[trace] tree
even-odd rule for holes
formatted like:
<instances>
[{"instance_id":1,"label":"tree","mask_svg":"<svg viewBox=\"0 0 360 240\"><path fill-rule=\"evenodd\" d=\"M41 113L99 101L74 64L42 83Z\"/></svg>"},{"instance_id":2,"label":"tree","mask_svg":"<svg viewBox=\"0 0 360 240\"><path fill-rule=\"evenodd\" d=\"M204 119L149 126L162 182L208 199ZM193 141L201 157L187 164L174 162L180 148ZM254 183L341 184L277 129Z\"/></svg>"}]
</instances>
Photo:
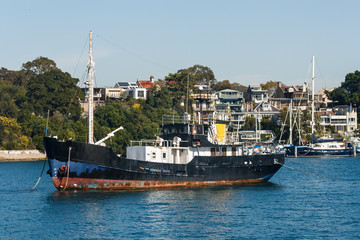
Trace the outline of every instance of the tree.
<instances>
[{"instance_id":1,"label":"tree","mask_svg":"<svg viewBox=\"0 0 360 240\"><path fill-rule=\"evenodd\" d=\"M194 76L195 82L196 80L198 84L201 83L207 82L214 83L216 82L215 76L212 70L208 67L200 65L197 64L185 70L186 71ZM178 70L181 71L183 70Z\"/></svg>"},{"instance_id":2,"label":"tree","mask_svg":"<svg viewBox=\"0 0 360 240\"><path fill-rule=\"evenodd\" d=\"M226 89L231 89L231 85L229 80L225 80L218 82L211 87L216 91L220 91Z\"/></svg>"},{"instance_id":3,"label":"tree","mask_svg":"<svg viewBox=\"0 0 360 240\"><path fill-rule=\"evenodd\" d=\"M346 89L341 87L337 88L334 89L334 90L330 92L326 92L326 93L329 98L330 99L338 104L343 105L347 105L349 102L350 98L348 93Z\"/></svg>"},{"instance_id":4,"label":"tree","mask_svg":"<svg viewBox=\"0 0 360 240\"><path fill-rule=\"evenodd\" d=\"M41 57L41 56L32 61L28 61L28 62L23 64L22 66L22 70L25 71L26 75L32 75L29 77L32 77L34 75L38 75L43 74L50 71L55 70L60 70L60 69L56 67L56 63L52 60L45 57Z\"/></svg>"},{"instance_id":5,"label":"tree","mask_svg":"<svg viewBox=\"0 0 360 240\"><path fill-rule=\"evenodd\" d=\"M255 124L256 118L252 116L250 117L251 116L247 116L245 120L245 123L242 129L245 130L255 130Z\"/></svg>"},{"instance_id":6,"label":"tree","mask_svg":"<svg viewBox=\"0 0 360 240\"><path fill-rule=\"evenodd\" d=\"M271 80L269 81L264 84L260 84L261 88L265 90L267 90L277 86L279 84L278 82L274 82Z\"/></svg>"},{"instance_id":7,"label":"tree","mask_svg":"<svg viewBox=\"0 0 360 240\"><path fill-rule=\"evenodd\" d=\"M30 139L22 134L20 125L17 121L17 120L13 118L9 118L2 116L0 116L0 149L15 150L27 149L30 145Z\"/></svg>"},{"instance_id":8,"label":"tree","mask_svg":"<svg viewBox=\"0 0 360 240\"><path fill-rule=\"evenodd\" d=\"M80 92L80 88L76 86L78 79L72 78L69 73L65 73L60 70L53 70L37 75L31 78L28 83L26 88L27 92L26 94L27 100L30 106L32 111L37 115L46 116L48 109L52 112L58 111L63 114L68 114L67 117L79 119L81 110L79 101L77 97Z\"/></svg>"},{"instance_id":9,"label":"tree","mask_svg":"<svg viewBox=\"0 0 360 240\"><path fill-rule=\"evenodd\" d=\"M13 118L17 118L19 112L21 108L22 108L25 101L25 97L26 91L10 85L5 83L0 83L0 115Z\"/></svg>"},{"instance_id":10,"label":"tree","mask_svg":"<svg viewBox=\"0 0 360 240\"><path fill-rule=\"evenodd\" d=\"M355 106L359 106L360 102L360 72L356 70L354 73L350 73L346 75L345 80L346 81L342 82L340 87L339 88L335 88L332 92L326 92L327 96L332 100L337 103L341 105L348 105L351 103L357 105Z\"/></svg>"},{"instance_id":11,"label":"tree","mask_svg":"<svg viewBox=\"0 0 360 240\"><path fill-rule=\"evenodd\" d=\"M22 76L21 71L17 71L9 70L5 68L1 68L0 71L0 83L4 83L8 85L12 85L17 86L21 85L21 78Z\"/></svg>"}]
</instances>

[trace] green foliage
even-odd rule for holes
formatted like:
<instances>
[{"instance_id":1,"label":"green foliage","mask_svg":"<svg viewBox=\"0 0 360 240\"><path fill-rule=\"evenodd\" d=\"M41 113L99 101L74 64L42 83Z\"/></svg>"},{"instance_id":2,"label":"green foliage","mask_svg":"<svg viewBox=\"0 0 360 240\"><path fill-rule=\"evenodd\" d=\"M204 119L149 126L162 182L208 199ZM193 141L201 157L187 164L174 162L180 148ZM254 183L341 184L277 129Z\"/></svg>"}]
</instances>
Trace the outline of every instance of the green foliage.
<instances>
[{"instance_id":1,"label":"green foliage","mask_svg":"<svg viewBox=\"0 0 360 240\"><path fill-rule=\"evenodd\" d=\"M173 110L180 113L184 113L185 109L182 105L185 101L189 88L189 93L199 90L195 85L202 84L214 84L216 81L213 71L209 68L201 65L194 65L194 66L184 69L179 70L175 73L171 73L163 79L167 84L168 89L171 94L172 103L170 102Z\"/></svg>"},{"instance_id":2,"label":"green foliage","mask_svg":"<svg viewBox=\"0 0 360 240\"><path fill-rule=\"evenodd\" d=\"M265 90L267 90L274 87L278 85L278 82L274 82L271 80L269 81L264 84L260 84L261 88Z\"/></svg>"},{"instance_id":3,"label":"green foliage","mask_svg":"<svg viewBox=\"0 0 360 240\"><path fill-rule=\"evenodd\" d=\"M337 104L344 105L349 105L350 103L356 106L359 106L360 102L360 73L358 70L353 73L346 74L345 81L340 84L342 85L338 88L336 88L331 92L326 92L327 96Z\"/></svg>"},{"instance_id":4,"label":"green foliage","mask_svg":"<svg viewBox=\"0 0 360 240\"><path fill-rule=\"evenodd\" d=\"M1 148L9 150L19 150L26 149L33 146L32 145L30 139L26 136L22 134L20 125L17 121L16 119L2 116L0 116L0 144Z\"/></svg>"},{"instance_id":5,"label":"green foliage","mask_svg":"<svg viewBox=\"0 0 360 240\"><path fill-rule=\"evenodd\" d=\"M220 82L218 82L211 87L216 91L219 91L227 89L231 89L231 84L229 80L224 80Z\"/></svg>"},{"instance_id":6,"label":"green foliage","mask_svg":"<svg viewBox=\"0 0 360 240\"><path fill-rule=\"evenodd\" d=\"M222 80L224 81L217 82L213 84L212 83L212 87L215 91L219 91L227 89L237 90L238 91L245 92L247 91L247 87L244 86L239 84L240 83L230 83L230 81L228 80Z\"/></svg>"},{"instance_id":7,"label":"green foliage","mask_svg":"<svg viewBox=\"0 0 360 240\"><path fill-rule=\"evenodd\" d=\"M0 83L0 115L13 118L17 118L19 112L21 108L21 107L25 101L25 90L3 83Z\"/></svg>"},{"instance_id":8,"label":"green foliage","mask_svg":"<svg viewBox=\"0 0 360 240\"><path fill-rule=\"evenodd\" d=\"M212 70L208 67L200 65L195 65L185 70L178 70L181 71L187 72L192 75L194 79L197 83L206 82L210 82L211 84L216 82L215 76Z\"/></svg>"},{"instance_id":9,"label":"green foliage","mask_svg":"<svg viewBox=\"0 0 360 240\"><path fill-rule=\"evenodd\" d=\"M76 86L78 79L72 78L69 73L65 73L60 70L50 70L50 71L37 75L31 78L28 83L26 88L27 92L26 95L29 106L31 111L38 115L42 116L46 116L48 110L52 112L58 111L63 114L68 114L67 118L68 117L75 119L79 119L81 111L79 101L77 97L76 97L81 90ZM69 103L71 104L69 109Z\"/></svg>"},{"instance_id":10,"label":"green foliage","mask_svg":"<svg viewBox=\"0 0 360 240\"><path fill-rule=\"evenodd\" d=\"M252 117L247 116L245 120L245 123L242 129L245 130L256 130L255 127L256 127L255 125L255 121L256 121L255 117L250 116Z\"/></svg>"},{"instance_id":11,"label":"green foliage","mask_svg":"<svg viewBox=\"0 0 360 240\"><path fill-rule=\"evenodd\" d=\"M338 104L342 105L346 105L348 104L350 100L349 95L345 88L339 87L340 88L336 88L331 92L326 92L327 95L330 99Z\"/></svg>"},{"instance_id":12,"label":"green foliage","mask_svg":"<svg viewBox=\"0 0 360 240\"><path fill-rule=\"evenodd\" d=\"M151 120L154 111L151 111L152 107L146 104L146 102L142 100L133 101L132 99L128 101L116 102L117 101L110 102L105 106L98 108L95 114L94 134L96 139L99 140L105 137L110 132L121 126L125 129L116 132L114 137L106 141L107 145L111 146L115 152L124 155L126 152L126 146L130 144L130 140L153 139L159 126L159 124ZM143 111L144 107L148 108L147 111Z\"/></svg>"}]
</instances>

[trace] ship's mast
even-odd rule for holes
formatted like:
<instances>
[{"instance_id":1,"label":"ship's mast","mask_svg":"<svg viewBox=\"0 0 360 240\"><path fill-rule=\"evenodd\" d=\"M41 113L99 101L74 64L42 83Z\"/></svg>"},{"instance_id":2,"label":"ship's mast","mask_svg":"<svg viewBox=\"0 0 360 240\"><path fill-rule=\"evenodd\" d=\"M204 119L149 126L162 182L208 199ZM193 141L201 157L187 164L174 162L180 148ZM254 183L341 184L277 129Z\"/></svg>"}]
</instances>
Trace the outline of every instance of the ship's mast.
<instances>
[{"instance_id":1,"label":"ship's mast","mask_svg":"<svg viewBox=\"0 0 360 240\"><path fill-rule=\"evenodd\" d=\"M315 86L314 88L315 72L314 68L315 66L315 56L313 56L312 59L312 114L311 127L311 131L313 135L314 133L314 127L315 123L314 114L315 109L314 104L315 99L314 98L314 94L315 88L314 90Z\"/></svg>"},{"instance_id":2,"label":"ship's mast","mask_svg":"<svg viewBox=\"0 0 360 240\"><path fill-rule=\"evenodd\" d=\"M88 142L91 144L95 143L94 142L93 135L93 112L94 84L94 80L93 82L94 76L94 65L92 53L92 31L90 31L89 36L89 43L90 41L89 48L89 60L87 68L88 68L88 78L89 76L88 82L89 90L88 101L89 105L88 103L89 110L88 108L89 116L88 121L89 129L88 138L89 138Z\"/></svg>"}]
</instances>

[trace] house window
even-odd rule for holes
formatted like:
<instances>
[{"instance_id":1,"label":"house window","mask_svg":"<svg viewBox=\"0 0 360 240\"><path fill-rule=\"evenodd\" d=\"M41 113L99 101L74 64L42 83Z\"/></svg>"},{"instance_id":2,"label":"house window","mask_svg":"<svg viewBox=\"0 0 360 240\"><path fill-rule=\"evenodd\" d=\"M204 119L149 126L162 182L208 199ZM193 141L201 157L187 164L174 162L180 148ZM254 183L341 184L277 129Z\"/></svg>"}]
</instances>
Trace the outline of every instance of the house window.
<instances>
[{"instance_id":1,"label":"house window","mask_svg":"<svg viewBox=\"0 0 360 240\"><path fill-rule=\"evenodd\" d=\"M166 153L163 153L163 157L165 160L166 157Z\"/></svg>"},{"instance_id":2,"label":"house window","mask_svg":"<svg viewBox=\"0 0 360 240\"><path fill-rule=\"evenodd\" d=\"M211 148L211 156L215 156L215 148Z\"/></svg>"},{"instance_id":3,"label":"house window","mask_svg":"<svg viewBox=\"0 0 360 240\"><path fill-rule=\"evenodd\" d=\"M139 98L143 98L144 96L144 91L138 91L138 96Z\"/></svg>"}]
</instances>

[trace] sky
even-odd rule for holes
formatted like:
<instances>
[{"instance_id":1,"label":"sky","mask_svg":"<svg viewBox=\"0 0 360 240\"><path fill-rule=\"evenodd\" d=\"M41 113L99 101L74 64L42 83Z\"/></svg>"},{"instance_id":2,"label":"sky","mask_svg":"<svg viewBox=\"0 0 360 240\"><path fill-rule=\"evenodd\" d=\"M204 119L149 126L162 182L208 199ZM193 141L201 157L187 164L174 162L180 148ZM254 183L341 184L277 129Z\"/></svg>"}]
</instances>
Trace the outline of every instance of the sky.
<instances>
[{"instance_id":1,"label":"sky","mask_svg":"<svg viewBox=\"0 0 360 240\"><path fill-rule=\"evenodd\" d=\"M148 80L152 74L156 79L163 79L171 73L199 64L208 67L213 70L217 81L227 80L244 85L264 83L268 81L279 81L286 85L301 84L311 81L312 56L315 56L315 89L339 87L347 74L360 69L360 1L356 0L304 0L298 1L286 0L141 0L71 1L3 0L1 4L0 25L2 31L0 41L0 66L12 70L20 70L23 63L34 60L41 56L54 60L60 69L82 80L88 60L89 31L93 30L93 54L95 65L96 87L113 87L117 81L125 81Z\"/></svg>"}]
</instances>

